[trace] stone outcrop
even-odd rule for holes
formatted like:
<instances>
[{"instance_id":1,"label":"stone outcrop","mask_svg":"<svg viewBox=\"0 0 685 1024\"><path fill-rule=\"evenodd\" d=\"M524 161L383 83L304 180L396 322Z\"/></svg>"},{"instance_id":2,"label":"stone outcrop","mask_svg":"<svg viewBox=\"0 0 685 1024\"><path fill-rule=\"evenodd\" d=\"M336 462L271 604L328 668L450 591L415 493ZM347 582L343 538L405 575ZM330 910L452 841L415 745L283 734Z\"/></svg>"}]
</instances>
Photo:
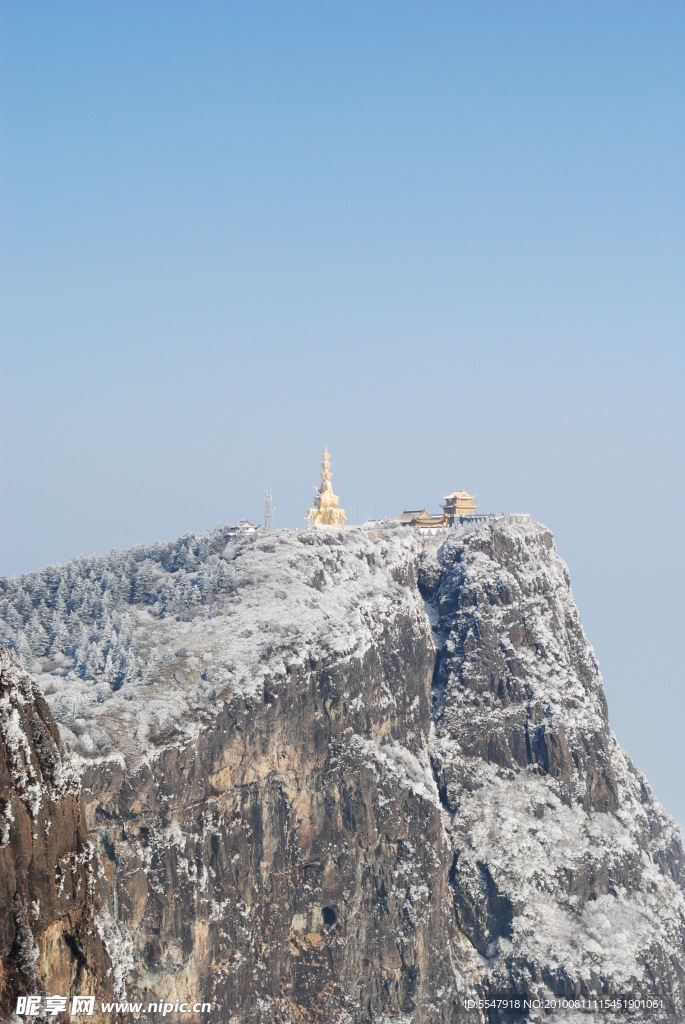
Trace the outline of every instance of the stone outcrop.
<instances>
[{"instance_id":1,"label":"stone outcrop","mask_svg":"<svg viewBox=\"0 0 685 1024\"><path fill-rule=\"evenodd\" d=\"M677 829L612 736L596 661L580 626L565 568L546 529L536 524L502 521L468 524L427 537L401 528L326 534L285 531L235 544L220 532L73 566L4 586L4 600L30 623L33 666L80 766L89 837L101 861L99 926L112 959L112 982L131 999L212 1002L211 1019L235 1024L505 1021L503 1013L465 1008L465 1000L503 994L586 999L627 996L661 1003L628 1019L670 1022L685 1017L683 853ZM606 1020L606 1011L564 1014L564 1021ZM200 1013L177 1017L191 1024L208 1018ZM63 716L65 694L79 706ZM90 633L88 650L77 634Z\"/></svg>"},{"instance_id":2,"label":"stone outcrop","mask_svg":"<svg viewBox=\"0 0 685 1024\"><path fill-rule=\"evenodd\" d=\"M265 677L258 694L229 696L212 724L181 749L171 745L131 772L112 762L85 770L84 782L91 834L111 865L105 896L132 933L128 996L148 1001L157 993L191 1002L198 993L212 1002L216 1019L244 1024L271 1021L318 1022L380 1020L384 1013L440 1022L461 1019L460 999L471 990L473 951L455 925L448 876L450 855L427 747L431 720L433 643L413 576L401 584L365 558L359 572L380 575L392 598L393 614L372 625L373 642L349 656L331 653L325 640L305 660L294 650ZM326 575L309 577L312 595L335 585L336 557L322 563L319 556L346 553L318 547L316 560ZM375 546L365 538L361 553L373 555Z\"/></svg>"},{"instance_id":3,"label":"stone outcrop","mask_svg":"<svg viewBox=\"0 0 685 1024\"><path fill-rule=\"evenodd\" d=\"M79 781L62 747L56 724L43 698L14 657L4 648L0 648L0 921L0 1019L9 1020L19 995L50 995L95 994L106 999L111 993L111 966L96 927L97 883L93 844L87 838ZM101 1020L99 1012L90 1019Z\"/></svg>"},{"instance_id":4,"label":"stone outcrop","mask_svg":"<svg viewBox=\"0 0 685 1024\"><path fill-rule=\"evenodd\" d=\"M645 778L637 772L609 729L607 709L596 660L585 638L569 586L568 573L547 530L535 524L524 528L484 528L453 536L423 559L419 581L434 627L437 654L434 675L432 761L444 805L450 816L448 831L454 855L450 878L457 921L484 958L484 988L502 993L545 993L586 1000L626 996L663 1003L643 1019L677 1021L683 1017L685 988L685 903L683 899L683 852L678 829L653 798Z\"/></svg>"}]
</instances>

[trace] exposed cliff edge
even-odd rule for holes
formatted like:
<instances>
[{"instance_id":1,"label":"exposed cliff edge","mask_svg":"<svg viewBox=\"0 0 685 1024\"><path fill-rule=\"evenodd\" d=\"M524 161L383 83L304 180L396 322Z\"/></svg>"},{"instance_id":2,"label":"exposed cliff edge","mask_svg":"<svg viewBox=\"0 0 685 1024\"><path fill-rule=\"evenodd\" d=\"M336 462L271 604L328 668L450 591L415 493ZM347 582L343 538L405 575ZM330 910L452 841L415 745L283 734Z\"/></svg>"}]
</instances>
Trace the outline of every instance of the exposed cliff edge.
<instances>
[{"instance_id":1,"label":"exposed cliff edge","mask_svg":"<svg viewBox=\"0 0 685 1024\"><path fill-rule=\"evenodd\" d=\"M437 652L434 682L434 729L431 754L443 801L451 817L449 830L454 856L451 878L457 922L485 958L485 977L492 990L532 991L542 984L558 995L589 997L592 993L658 996L665 1000L664 1020L680 1020L684 1015L685 969L685 903L683 899L683 854L678 827L653 798L644 776L636 771L609 729L607 709L595 657L585 638L569 587L569 578L548 531L536 526L458 534L423 560L419 585L432 608Z\"/></svg>"},{"instance_id":2,"label":"exposed cliff edge","mask_svg":"<svg viewBox=\"0 0 685 1024\"><path fill-rule=\"evenodd\" d=\"M0 584L3 641L14 645L39 680L81 772L89 832L105 868L99 881L111 951L130 998L211 1000L214 1019L253 1024L280 1021L475 1021L482 1015L464 1010L464 998L492 993L657 996L664 1006L643 1019L677 1021L685 1015L685 904L680 836L610 733L600 678L571 597L568 574L547 530L535 523L471 523L427 538L410 530L320 532L287 531L237 542L221 531L98 559L86 559Z\"/></svg>"},{"instance_id":3,"label":"exposed cliff edge","mask_svg":"<svg viewBox=\"0 0 685 1024\"><path fill-rule=\"evenodd\" d=\"M93 844L87 840L84 808L80 798L79 780L61 745L57 728L45 701L10 652L0 648L0 1019L9 1020L19 995L94 994L105 999L112 996L111 966L96 926L95 915L98 909L96 871ZM99 1012L90 1019L101 1020Z\"/></svg>"}]
</instances>

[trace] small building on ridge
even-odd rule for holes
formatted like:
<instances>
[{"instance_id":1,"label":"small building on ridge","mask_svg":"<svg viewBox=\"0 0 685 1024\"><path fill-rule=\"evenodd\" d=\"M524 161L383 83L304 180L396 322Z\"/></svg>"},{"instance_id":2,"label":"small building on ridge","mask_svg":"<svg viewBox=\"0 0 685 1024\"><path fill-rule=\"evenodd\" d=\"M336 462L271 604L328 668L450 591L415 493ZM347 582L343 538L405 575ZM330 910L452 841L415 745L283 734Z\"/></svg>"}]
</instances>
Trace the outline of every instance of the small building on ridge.
<instances>
[{"instance_id":1,"label":"small building on ridge","mask_svg":"<svg viewBox=\"0 0 685 1024\"><path fill-rule=\"evenodd\" d=\"M425 508L421 510L406 510L396 517L394 521L402 524L425 529L435 529L447 525L447 520L444 514L438 514L436 515L429 513Z\"/></svg>"},{"instance_id":2,"label":"small building on ridge","mask_svg":"<svg viewBox=\"0 0 685 1024\"><path fill-rule=\"evenodd\" d=\"M259 530L259 526L247 520L243 520L229 527L229 533L235 535L243 535L255 533Z\"/></svg>"},{"instance_id":3,"label":"small building on ridge","mask_svg":"<svg viewBox=\"0 0 685 1024\"><path fill-rule=\"evenodd\" d=\"M443 527L456 525L462 518L468 518L476 515L475 495L471 495L466 490L454 491L443 497L442 513L438 514L429 513L425 508L418 510L405 510L393 521L401 524L423 529L437 529Z\"/></svg>"},{"instance_id":4,"label":"small building on ridge","mask_svg":"<svg viewBox=\"0 0 685 1024\"><path fill-rule=\"evenodd\" d=\"M442 507L444 511L447 524L452 525L458 520L463 517L470 517L475 515L477 506L475 502L476 495L470 495L467 491L462 489L459 493L455 490L446 496L442 496L445 503Z\"/></svg>"}]
</instances>

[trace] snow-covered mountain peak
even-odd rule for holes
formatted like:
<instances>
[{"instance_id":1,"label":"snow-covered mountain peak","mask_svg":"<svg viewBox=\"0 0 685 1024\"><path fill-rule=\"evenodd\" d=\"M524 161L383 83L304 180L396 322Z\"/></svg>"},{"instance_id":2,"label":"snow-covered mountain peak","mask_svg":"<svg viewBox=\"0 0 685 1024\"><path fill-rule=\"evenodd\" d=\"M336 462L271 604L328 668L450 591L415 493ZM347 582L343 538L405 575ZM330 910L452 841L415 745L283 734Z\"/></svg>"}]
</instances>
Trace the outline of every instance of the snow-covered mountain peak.
<instances>
[{"instance_id":1,"label":"snow-covered mountain peak","mask_svg":"<svg viewBox=\"0 0 685 1024\"><path fill-rule=\"evenodd\" d=\"M393 615L399 604L417 601L417 596L397 581L416 560L421 543L409 531L349 529L344 532L283 530L268 535L236 539L227 530L185 537L173 544L159 544L101 558L83 558L3 583L0 600L1 640L14 648L39 681L71 750L88 759L122 754L133 761L153 753L156 746L194 736L204 719L211 718L231 695L259 696L267 679L275 686L294 665L312 660L359 657L374 640L380 621Z\"/></svg>"},{"instance_id":2,"label":"snow-covered mountain peak","mask_svg":"<svg viewBox=\"0 0 685 1024\"><path fill-rule=\"evenodd\" d=\"M632 1020L677 1021L685 1014L685 934L684 859L679 834L611 733L597 662L583 632L564 565L545 526L514 518L472 522L433 532L397 526L339 531L288 531L236 540L224 529L97 559L84 559L0 584L1 640L15 648L44 691L83 775L87 812L104 863L105 912L122 935L136 921L124 959L141 994L164 983L209 988L211 997L252 1024L301 1017L344 1024L403 1013L417 1024L465 1020L464 994L515 993L540 998L630 998L662 1001ZM564 1020L607 1019L602 1008Z\"/></svg>"}]
</instances>

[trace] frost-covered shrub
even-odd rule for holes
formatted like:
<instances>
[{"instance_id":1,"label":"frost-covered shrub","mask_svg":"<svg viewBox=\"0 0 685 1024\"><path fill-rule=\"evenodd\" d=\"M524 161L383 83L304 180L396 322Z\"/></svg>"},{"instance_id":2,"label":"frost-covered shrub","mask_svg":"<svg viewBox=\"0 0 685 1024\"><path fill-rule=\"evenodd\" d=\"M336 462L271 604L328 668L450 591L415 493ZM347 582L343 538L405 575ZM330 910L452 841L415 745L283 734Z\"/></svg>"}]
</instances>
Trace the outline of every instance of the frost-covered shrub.
<instances>
[{"instance_id":1,"label":"frost-covered shrub","mask_svg":"<svg viewBox=\"0 0 685 1024\"><path fill-rule=\"evenodd\" d=\"M52 566L17 579L0 579L0 642L14 651L27 669L39 674L48 669L89 682L97 681L96 699L100 704L130 680L144 680L146 667L134 651L133 638L138 610L142 607L155 618L170 614L186 619L212 603L215 594L225 586L226 568L224 553L230 535L226 527L220 526L212 533L192 534L171 543L159 543L151 547L138 546L128 551L101 557L80 557L64 566ZM66 697L56 708L57 718L64 723L76 713ZM56 687L53 677L45 687L45 694L54 695Z\"/></svg>"}]
</instances>

